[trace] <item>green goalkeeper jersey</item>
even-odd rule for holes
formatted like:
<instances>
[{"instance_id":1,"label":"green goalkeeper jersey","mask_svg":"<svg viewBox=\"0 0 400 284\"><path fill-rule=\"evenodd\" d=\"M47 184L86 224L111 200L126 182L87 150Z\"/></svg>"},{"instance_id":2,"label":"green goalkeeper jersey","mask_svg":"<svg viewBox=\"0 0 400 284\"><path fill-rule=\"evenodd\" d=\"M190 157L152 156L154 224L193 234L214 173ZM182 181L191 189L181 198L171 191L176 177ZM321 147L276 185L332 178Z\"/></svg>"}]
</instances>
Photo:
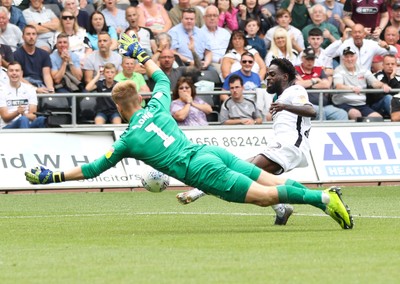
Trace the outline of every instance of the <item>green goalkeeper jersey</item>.
<instances>
[{"instance_id":1,"label":"green goalkeeper jersey","mask_svg":"<svg viewBox=\"0 0 400 284\"><path fill-rule=\"evenodd\" d=\"M82 171L85 178L92 178L114 166L124 158L134 158L142 161L160 171L181 181L184 181L189 162L193 155L204 146L191 143L180 129L170 113L171 96L170 95L170 82L166 75L160 70L153 73L152 77L156 84L153 91L151 99L146 107L136 112L130 120L128 127L117 141L113 145L111 149L105 155L93 162L82 166Z\"/></svg>"}]
</instances>

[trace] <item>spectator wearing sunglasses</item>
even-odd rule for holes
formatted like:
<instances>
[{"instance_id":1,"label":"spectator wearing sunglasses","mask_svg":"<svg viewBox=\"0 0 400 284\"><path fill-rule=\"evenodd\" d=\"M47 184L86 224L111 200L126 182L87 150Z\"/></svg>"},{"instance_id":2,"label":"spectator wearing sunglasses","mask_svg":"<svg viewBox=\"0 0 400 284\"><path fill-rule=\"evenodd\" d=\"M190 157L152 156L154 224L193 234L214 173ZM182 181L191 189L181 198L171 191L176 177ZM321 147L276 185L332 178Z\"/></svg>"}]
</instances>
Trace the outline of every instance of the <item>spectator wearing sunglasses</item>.
<instances>
[{"instance_id":1,"label":"spectator wearing sunglasses","mask_svg":"<svg viewBox=\"0 0 400 284\"><path fill-rule=\"evenodd\" d=\"M240 63L242 68L232 73L225 79L222 89L229 90L229 78L234 75L239 76L243 81L243 87L245 91L250 91L255 89L261 87L261 82L260 78L258 74L252 71L253 66L255 62L254 56L251 52L246 52L242 54ZM222 102L229 98L229 95L223 94L219 96Z\"/></svg>"}]
</instances>

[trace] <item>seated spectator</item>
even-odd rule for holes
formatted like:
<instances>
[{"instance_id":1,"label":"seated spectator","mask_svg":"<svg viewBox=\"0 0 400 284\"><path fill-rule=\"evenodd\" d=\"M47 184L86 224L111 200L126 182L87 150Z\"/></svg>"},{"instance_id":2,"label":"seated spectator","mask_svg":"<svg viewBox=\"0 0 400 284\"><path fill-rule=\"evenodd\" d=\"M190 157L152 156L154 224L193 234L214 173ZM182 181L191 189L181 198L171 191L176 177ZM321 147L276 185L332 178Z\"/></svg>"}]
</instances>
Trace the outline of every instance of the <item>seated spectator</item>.
<instances>
[{"instance_id":1,"label":"seated spectator","mask_svg":"<svg viewBox=\"0 0 400 284\"><path fill-rule=\"evenodd\" d=\"M6 45L0 44L0 55L2 59L1 61L0 59L0 67L7 68L9 63L10 62L14 61L14 56L12 51L10 47Z\"/></svg>"},{"instance_id":2,"label":"seated spectator","mask_svg":"<svg viewBox=\"0 0 400 284\"><path fill-rule=\"evenodd\" d=\"M221 108L220 115L220 119L222 124L229 125L233 125L242 124L246 125L261 124L262 120L261 115L255 104L252 100L245 98L243 94L244 89L243 85L243 81L241 77L237 75L232 75L229 79L229 83L230 97L226 100L224 102Z\"/></svg>"},{"instance_id":3,"label":"seated spectator","mask_svg":"<svg viewBox=\"0 0 400 284\"><path fill-rule=\"evenodd\" d=\"M195 15L195 27L196 25L199 29L200 28L204 25L203 18L203 13L196 7L191 7L191 1L187 0L178 0L178 4L173 7L168 13L170 19L173 27L174 26L175 26L181 23L181 22L183 11L189 11L193 13L194 11Z\"/></svg>"},{"instance_id":4,"label":"seated spectator","mask_svg":"<svg viewBox=\"0 0 400 284\"><path fill-rule=\"evenodd\" d=\"M276 29L280 27L287 31L291 40L292 46L297 52L301 52L305 48L304 43L304 39L301 31L289 24L293 21L292 20L290 12L286 9L279 9L276 15L276 19L277 25L268 30L264 38L265 45L267 50L270 50L271 42Z\"/></svg>"},{"instance_id":5,"label":"seated spectator","mask_svg":"<svg viewBox=\"0 0 400 284\"><path fill-rule=\"evenodd\" d=\"M79 0L62 0L61 2L64 9L70 11L75 17L79 26L80 27L86 30L88 30L89 29L90 17L87 11L80 9L79 4Z\"/></svg>"},{"instance_id":6,"label":"seated spectator","mask_svg":"<svg viewBox=\"0 0 400 284\"><path fill-rule=\"evenodd\" d=\"M107 63L113 63L118 72L121 68L122 59L120 55L112 51L112 41L110 35L105 31L101 31L98 36L98 47L99 49L88 55L85 60L83 68L84 70L84 75L85 83L88 84L105 65ZM100 79L103 79L103 75L100 75Z\"/></svg>"},{"instance_id":7,"label":"seated spectator","mask_svg":"<svg viewBox=\"0 0 400 284\"><path fill-rule=\"evenodd\" d=\"M397 60L397 67L400 67L400 44L398 44L399 38L400 40L399 33L399 32L396 27L390 26L385 29L384 34L384 40L388 45L392 45L393 46L397 49L397 53L394 55ZM382 70L383 66L383 56L379 55L375 55L377 56L374 56L372 64L371 71L375 73Z\"/></svg>"},{"instance_id":8,"label":"seated spectator","mask_svg":"<svg viewBox=\"0 0 400 284\"><path fill-rule=\"evenodd\" d=\"M128 23L128 27L126 31L124 32L131 31L129 30L134 31L137 36L141 46L142 46L151 57L156 50L157 50L157 46L155 40L154 34L153 33L150 29L145 27L139 26L139 20L138 9L139 8L130 6L125 10L125 14L126 20ZM144 69L142 74L146 73Z\"/></svg>"},{"instance_id":9,"label":"seated spectator","mask_svg":"<svg viewBox=\"0 0 400 284\"><path fill-rule=\"evenodd\" d=\"M238 30L239 26L237 17L238 9L233 5L232 0L215 0L215 6L217 7L219 11L218 26L222 28L224 28L230 31Z\"/></svg>"},{"instance_id":10,"label":"seated spectator","mask_svg":"<svg viewBox=\"0 0 400 284\"><path fill-rule=\"evenodd\" d=\"M270 50L267 54L265 61L266 66L269 66L273 58L284 58L288 59L294 66L296 63L298 54L292 47L291 41L289 37L288 33L285 29L281 28L277 28L274 33L273 39Z\"/></svg>"},{"instance_id":11,"label":"seated spectator","mask_svg":"<svg viewBox=\"0 0 400 284\"><path fill-rule=\"evenodd\" d=\"M339 56L343 59L343 50L350 46L352 50L356 51L358 61L358 65L370 71L374 55L396 54L397 52L396 47L389 45L384 41L377 42L369 39L365 39L366 35L364 28L361 24L355 24L351 31L351 38L347 39L347 32L344 33L341 39L336 41L328 46L325 50L326 55L332 58Z\"/></svg>"},{"instance_id":12,"label":"seated spectator","mask_svg":"<svg viewBox=\"0 0 400 284\"><path fill-rule=\"evenodd\" d=\"M357 64L357 52L350 46L343 50L342 57L342 64L335 69L334 74L334 85L337 90L347 90L351 92L347 93L338 93L333 95L332 98L333 103L338 107L347 111L349 118L353 120L359 117L382 117L379 113L375 111L366 104L366 94L361 92L362 89L366 89L368 85L378 89L382 89L387 93L392 89L386 84L381 82L373 76L370 70L364 68Z\"/></svg>"},{"instance_id":13,"label":"seated spectator","mask_svg":"<svg viewBox=\"0 0 400 284\"><path fill-rule=\"evenodd\" d=\"M106 21L103 14L98 11L94 11L90 17L89 29L87 30L86 39L86 44L93 50L97 50L99 49L98 44L98 34L103 31L108 33L110 35L111 41L111 50L117 50L118 46L118 36L116 30L111 26L107 26Z\"/></svg>"},{"instance_id":14,"label":"seated spectator","mask_svg":"<svg viewBox=\"0 0 400 284\"><path fill-rule=\"evenodd\" d=\"M178 81L174 89L172 96L173 101L170 108L171 114L180 126L201 126L208 125L206 115L211 113L212 109L210 105L205 102L200 98L196 96L196 90L194 85L192 81L189 77L181 77Z\"/></svg>"},{"instance_id":15,"label":"seated spectator","mask_svg":"<svg viewBox=\"0 0 400 284\"><path fill-rule=\"evenodd\" d=\"M231 36L230 41L225 54L221 62L221 73L223 80L231 73L241 69L241 65L240 63L241 59L241 55L246 52L250 52L254 55L255 63L252 68L252 72L258 73L261 81L265 79L267 69L264 61L259 54L257 50L248 46L247 40L243 31L238 30L232 32Z\"/></svg>"},{"instance_id":16,"label":"seated spectator","mask_svg":"<svg viewBox=\"0 0 400 284\"><path fill-rule=\"evenodd\" d=\"M56 48L50 56L51 62L51 73L54 83L55 87L55 91L58 93L79 92L83 90L81 83L83 78L83 74L82 70L80 66L79 56L69 50L69 41L71 38L65 33L60 33L57 37L56 44ZM69 13L69 11L63 11Z\"/></svg>"},{"instance_id":17,"label":"seated spectator","mask_svg":"<svg viewBox=\"0 0 400 284\"><path fill-rule=\"evenodd\" d=\"M308 46L310 49L311 47L314 52L316 57L315 60L315 66L321 66L327 76L333 76L333 59L330 57L326 56L325 51L321 46L321 45L323 41L323 34L321 30L317 28L312 28L309 32L307 40ZM301 63L302 53L304 52L301 52L298 58L297 64L295 65L300 65Z\"/></svg>"},{"instance_id":18,"label":"seated spectator","mask_svg":"<svg viewBox=\"0 0 400 284\"><path fill-rule=\"evenodd\" d=\"M400 1L393 0L394 3L391 6L392 10L390 12L391 14L389 18L389 22L386 27L391 26L395 27L399 32L400 30ZM384 40L383 39L383 31L381 34L380 39ZM389 8L390 5L386 6Z\"/></svg>"},{"instance_id":19,"label":"seated spectator","mask_svg":"<svg viewBox=\"0 0 400 284\"><path fill-rule=\"evenodd\" d=\"M201 69L201 65L200 60L195 60L196 64L195 66L180 66L174 67L174 59L175 59L173 50L169 49L163 49L160 54L158 58L159 65L161 70L166 74L170 81L171 85L171 91L174 90L177 82L180 77L189 75L190 74L194 74L199 73ZM191 80L194 81L196 80Z\"/></svg>"},{"instance_id":20,"label":"seated spectator","mask_svg":"<svg viewBox=\"0 0 400 284\"><path fill-rule=\"evenodd\" d=\"M105 17L105 21L107 25L113 27L116 31L118 35L122 32L126 30L128 26L128 24L125 18L125 14L124 10L118 8L116 5L117 0L106 0L108 1L104 1L105 5L105 9L101 11Z\"/></svg>"},{"instance_id":21,"label":"seated spectator","mask_svg":"<svg viewBox=\"0 0 400 284\"><path fill-rule=\"evenodd\" d=\"M167 33L161 33L155 38L156 44L156 52L153 54L152 59L153 60L157 63L158 62L159 64L159 57L164 49L170 50L171 48L171 44L172 40L171 36ZM186 66L178 55L174 53L174 58L173 67L176 68L180 66ZM192 54L194 58L196 54L195 52ZM194 42L194 40L192 40L188 43ZM196 63L194 60L193 65ZM200 69L201 67L201 61L200 63ZM194 47L191 49L194 50Z\"/></svg>"},{"instance_id":22,"label":"seated spectator","mask_svg":"<svg viewBox=\"0 0 400 284\"><path fill-rule=\"evenodd\" d=\"M265 58L267 51L264 40L260 38L258 34L260 26L259 27L259 22L255 19L249 19L246 24L245 27L246 37L249 45L256 49L259 53L262 59L266 59Z\"/></svg>"},{"instance_id":23,"label":"seated spectator","mask_svg":"<svg viewBox=\"0 0 400 284\"><path fill-rule=\"evenodd\" d=\"M254 55L249 52L244 52L241 57L241 64L242 68L228 75L223 84L222 89L229 90L229 77L236 75L242 78L243 83L243 87L245 91L253 91L261 87L261 81L257 73L252 72L252 67L255 63L254 59ZM225 101L229 96L225 94L220 94L220 101Z\"/></svg>"},{"instance_id":24,"label":"seated spectator","mask_svg":"<svg viewBox=\"0 0 400 284\"><path fill-rule=\"evenodd\" d=\"M0 97L0 128L6 129L25 128L41 128L46 127L46 118L42 116L36 116L38 100L34 89L30 86L22 82L22 70L21 65L17 62L10 62L7 72L9 77L9 84L1 86Z\"/></svg>"},{"instance_id":25,"label":"seated spectator","mask_svg":"<svg viewBox=\"0 0 400 284\"><path fill-rule=\"evenodd\" d=\"M118 81L113 80L117 73L116 67L111 63L106 63L103 68L99 70L95 76L86 86L86 90L90 92L96 90L97 93L111 93L112 89ZM122 120L119 114L116 106L111 97L96 97L96 108L95 124L104 124L108 123L117 124L121 124ZM104 79L100 79L100 77L104 77Z\"/></svg>"},{"instance_id":26,"label":"seated spectator","mask_svg":"<svg viewBox=\"0 0 400 284\"><path fill-rule=\"evenodd\" d=\"M26 21L23 15L22 10L13 5L14 0L1 0L1 5L7 9L9 13L9 22L19 27L20 31L21 30L25 27L26 23Z\"/></svg>"},{"instance_id":27,"label":"seated spectator","mask_svg":"<svg viewBox=\"0 0 400 284\"><path fill-rule=\"evenodd\" d=\"M227 30L223 28L218 26L218 19L219 11L215 6L211 5L205 9L204 20L204 25L201 29L208 35L208 39L210 43L211 47L212 57L212 64L219 74L221 68L220 66L222 58L224 55L227 47L229 43L230 34Z\"/></svg>"},{"instance_id":28,"label":"seated spectator","mask_svg":"<svg viewBox=\"0 0 400 284\"><path fill-rule=\"evenodd\" d=\"M148 28L156 35L163 32L167 32L172 28L172 23L168 15L168 13L162 5L158 3L156 3L152 0L142 0L137 7L138 7L138 12L139 16L138 23L139 21L139 26Z\"/></svg>"},{"instance_id":29,"label":"seated spectator","mask_svg":"<svg viewBox=\"0 0 400 284\"><path fill-rule=\"evenodd\" d=\"M298 73L297 77L296 84L302 86L307 89L330 89L332 84L332 77L326 75L322 67L315 64L316 60L316 55L313 49L311 47L306 49L302 52L301 59L301 64L294 67ZM332 103L330 94L323 94L323 115L322 120L348 120L347 112L342 109L335 107ZM320 94L316 93L308 93L310 103L312 103L317 115L316 119L319 120L320 118L319 98Z\"/></svg>"},{"instance_id":30,"label":"seated spectator","mask_svg":"<svg viewBox=\"0 0 400 284\"><path fill-rule=\"evenodd\" d=\"M193 39L195 43L196 43L194 47L197 55L202 62L202 69L208 69L212 61L212 55L210 42L207 41L207 36L203 30L199 28L194 25L195 15L194 10L187 9L183 11L182 16L181 23L175 26L168 32L171 36L172 40L171 48L178 54L183 62L188 65L193 65L194 59L192 51L189 48L189 42Z\"/></svg>"},{"instance_id":31,"label":"seated spectator","mask_svg":"<svg viewBox=\"0 0 400 284\"><path fill-rule=\"evenodd\" d=\"M251 18L259 21L260 25L260 33L264 36L270 28L275 25L274 20L271 13L267 9L263 8L258 4L258 0L254 1L255 0L243 0L243 3L239 4L237 7L239 11L237 15L240 30L245 30L246 21Z\"/></svg>"},{"instance_id":32,"label":"seated spectator","mask_svg":"<svg viewBox=\"0 0 400 284\"><path fill-rule=\"evenodd\" d=\"M363 25L366 35L370 38L378 39L383 30L387 25L389 20L389 16L386 5L386 1L372 1L372 4L368 1L362 1L346 0L344 4L343 15L343 20L347 27L353 28L355 24L359 24Z\"/></svg>"},{"instance_id":33,"label":"seated spectator","mask_svg":"<svg viewBox=\"0 0 400 284\"><path fill-rule=\"evenodd\" d=\"M326 12L327 20L328 22L336 27L341 34L344 32L346 25L343 20L343 9L344 5L340 2L333 0L324 0L326 1L320 3L326 8Z\"/></svg>"},{"instance_id":34,"label":"seated spectator","mask_svg":"<svg viewBox=\"0 0 400 284\"><path fill-rule=\"evenodd\" d=\"M85 43L86 31L78 25L76 18L70 10L65 10L60 13L60 25L56 33L56 41L60 33L66 33L69 37L69 50L73 53L78 56L80 62L83 66L83 62L86 55L92 52L92 49Z\"/></svg>"},{"instance_id":35,"label":"seated spectator","mask_svg":"<svg viewBox=\"0 0 400 284\"><path fill-rule=\"evenodd\" d=\"M134 72L135 67L136 63L135 64L135 59L128 57L123 57L122 60L122 71L117 74L114 79L115 81L119 82L129 80L135 82L136 88L138 92L150 92L150 90L145 81L144 77L140 73Z\"/></svg>"},{"instance_id":36,"label":"seated spectator","mask_svg":"<svg viewBox=\"0 0 400 284\"><path fill-rule=\"evenodd\" d=\"M375 74L374 74L377 79L381 82L386 84L393 89L400 89L400 75L398 71L397 60L395 56L391 55L385 55L383 58L383 69ZM390 117L391 113L392 94L384 94L380 92L378 93L369 93L367 96L367 103L371 108L379 113L385 117Z\"/></svg>"},{"instance_id":37,"label":"seated spectator","mask_svg":"<svg viewBox=\"0 0 400 284\"><path fill-rule=\"evenodd\" d=\"M23 44L22 36L22 32L19 27L13 24L9 23L9 14L8 10L4 7L0 6L0 42L1 44L9 46L13 52L20 46Z\"/></svg>"},{"instance_id":38,"label":"seated spectator","mask_svg":"<svg viewBox=\"0 0 400 284\"><path fill-rule=\"evenodd\" d=\"M311 7L311 1L309 0L299 0L295 1L291 0L283 0L281 3L281 8L285 8L286 9L291 13L292 21L293 26L298 29L301 30L307 25L309 24L310 20L309 10Z\"/></svg>"},{"instance_id":39,"label":"seated spectator","mask_svg":"<svg viewBox=\"0 0 400 284\"><path fill-rule=\"evenodd\" d=\"M340 38L340 35L338 29L327 21L326 10L324 6L320 4L316 4L309 9L312 23L308 25L302 30L303 36L305 40L305 44L307 44L306 41L309 31L314 28L319 28L323 32L324 40L321 48L326 48L331 43L335 41Z\"/></svg>"},{"instance_id":40,"label":"seated spectator","mask_svg":"<svg viewBox=\"0 0 400 284\"><path fill-rule=\"evenodd\" d=\"M52 10L46 8L43 4L43 0L30 0L30 8L23 10L23 14L25 18L28 25L34 26L37 32L38 36L36 45L49 53L51 52L54 46L55 33L59 26L59 20Z\"/></svg>"},{"instance_id":41,"label":"seated spectator","mask_svg":"<svg viewBox=\"0 0 400 284\"><path fill-rule=\"evenodd\" d=\"M50 57L48 53L42 49L36 47L38 35L35 27L28 24L25 27L23 31L23 36L24 44L20 47L14 52L14 58L22 67L23 74L24 80L32 85L37 88L36 91L38 93L54 93L54 87L52 78L51 73L51 62Z\"/></svg>"}]
</instances>

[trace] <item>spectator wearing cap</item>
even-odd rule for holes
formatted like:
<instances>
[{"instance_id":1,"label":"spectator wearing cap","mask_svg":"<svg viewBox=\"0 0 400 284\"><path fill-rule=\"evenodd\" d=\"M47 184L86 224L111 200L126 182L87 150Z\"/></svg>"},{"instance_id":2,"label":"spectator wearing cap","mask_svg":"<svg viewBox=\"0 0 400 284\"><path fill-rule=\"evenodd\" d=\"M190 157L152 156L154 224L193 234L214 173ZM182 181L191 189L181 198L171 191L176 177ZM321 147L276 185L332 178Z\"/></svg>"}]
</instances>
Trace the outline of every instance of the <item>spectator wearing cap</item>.
<instances>
[{"instance_id":1,"label":"spectator wearing cap","mask_svg":"<svg viewBox=\"0 0 400 284\"><path fill-rule=\"evenodd\" d=\"M332 84L332 77L326 75L322 67L316 65L316 55L312 47L308 47L302 52L301 59L301 64L294 67L298 73L297 77L296 84L302 86L307 89L330 89ZM323 94L323 120L348 120L347 112L342 109L336 107L332 105L332 103L330 94ZM316 119L318 120L320 115L319 102L319 93L309 93L309 100L313 105L313 106L316 111L317 115Z\"/></svg>"},{"instance_id":2,"label":"spectator wearing cap","mask_svg":"<svg viewBox=\"0 0 400 284\"><path fill-rule=\"evenodd\" d=\"M309 9L310 14L312 23L308 25L302 30L303 36L306 42L308 35L309 31L314 28L318 28L322 31L324 36L324 40L321 47L326 48L331 43L335 41L340 38L340 35L338 29L327 21L326 10L324 6L320 4L316 4Z\"/></svg>"},{"instance_id":3,"label":"spectator wearing cap","mask_svg":"<svg viewBox=\"0 0 400 284\"><path fill-rule=\"evenodd\" d=\"M400 44L398 44L399 38L400 38L399 33L399 32L394 26L390 26L385 29L384 36L384 41L388 44L393 46L397 49L397 53L393 56L396 56L398 68L400 65ZM375 73L382 70L383 66L383 56L379 55L375 55L373 59L372 70L370 70L374 73Z\"/></svg>"},{"instance_id":4,"label":"spectator wearing cap","mask_svg":"<svg viewBox=\"0 0 400 284\"><path fill-rule=\"evenodd\" d=\"M376 0L372 1L366 0L346 0L344 6L344 14L343 20L348 27L353 28L355 24L360 24L364 26L364 31L368 36L373 38L378 39L383 30L389 22L389 13L388 13L385 0Z\"/></svg>"},{"instance_id":5,"label":"spectator wearing cap","mask_svg":"<svg viewBox=\"0 0 400 284\"><path fill-rule=\"evenodd\" d=\"M348 36L346 30L343 34L342 38L336 41L329 46L325 50L327 56L334 58L343 54L344 49L350 46L357 54L358 65L370 71L374 55L396 54L397 51L396 47L389 45L384 41L379 41L379 42L365 38L366 34L364 30L364 26L360 24L355 24L351 30L351 38L347 38ZM344 56L340 58L343 60Z\"/></svg>"},{"instance_id":6,"label":"spectator wearing cap","mask_svg":"<svg viewBox=\"0 0 400 284\"><path fill-rule=\"evenodd\" d=\"M241 59L240 63L242 68L234 72L233 72L226 77L224 83L222 87L223 90L229 90L229 78L234 75L241 77L243 82L243 87L245 91L253 91L257 88L261 88L261 82L260 78L258 74L252 71L253 66L255 63L254 55L250 52L246 52L241 55ZM230 96L223 94L220 97L221 101L225 101Z\"/></svg>"},{"instance_id":7,"label":"spectator wearing cap","mask_svg":"<svg viewBox=\"0 0 400 284\"><path fill-rule=\"evenodd\" d=\"M357 52L350 46L349 46L342 50L342 64L335 69L333 79L335 88L338 90L346 90L350 92L346 93L338 93L333 95L332 98L333 103L338 107L347 111L349 118L353 120L359 117L383 117L378 112L374 111L371 107L366 104L366 94L361 92L362 90L367 88L368 85L376 89L383 89L386 94L392 89L386 84L380 81L374 77L370 70L363 67L357 64Z\"/></svg>"},{"instance_id":8,"label":"spectator wearing cap","mask_svg":"<svg viewBox=\"0 0 400 284\"><path fill-rule=\"evenodd\" d=\"M390 87L394 89L400 89L400 76L398 71L397 62L397 58L392 55L385 55L383 58L383 69L380 71L374 74L377 79L382 82L386 84ZM389 117L389 115L393 114L393 108L391 111L391 104L394 103L394 109L398 108L399 104L399 98L394 99L392 94L384 94L380 92L378 93L372 93L368 94L367 99L367 104L371 106L371 108L380 113L385 117ZM399 113L393 115L394 121L400 121L400 113L400 109L396 109ZM395 102L391 101L395 100Z\"/></svg>"}]
</instances>

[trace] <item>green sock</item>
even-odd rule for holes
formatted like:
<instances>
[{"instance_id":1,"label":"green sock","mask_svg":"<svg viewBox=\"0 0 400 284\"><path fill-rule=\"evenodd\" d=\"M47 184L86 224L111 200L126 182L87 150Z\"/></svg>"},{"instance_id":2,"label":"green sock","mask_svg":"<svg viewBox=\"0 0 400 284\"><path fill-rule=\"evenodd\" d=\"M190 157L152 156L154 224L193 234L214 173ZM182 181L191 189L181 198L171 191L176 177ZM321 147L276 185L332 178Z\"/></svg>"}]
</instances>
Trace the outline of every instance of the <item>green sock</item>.
<instances>
[{"instance_id":1,"label":"green sock","mask_svg":"<svg viewBox=\"0 0 400 284\"><path fill-rule=\"evenodd\" d=\"M303 186L301 187L297 187L290 185L281 185L277 186L278 194L280 203L301 204L308 204L316 207L321 209L325 212L326 206L322 201L322 191L316 190L310 190Z\"/></svg>"},{"instance_id":2,"label":"green sock","mask_svg":"<svg viewBox=\"0 0 400 284\"><path fill-rule=\"evenodd\" d=\"M307 187L300 183L296 181L291 179L287 179L287 182L286 180L285 185L290 185L295 187L307 189Z\"/></svg>"}]
</instances>

